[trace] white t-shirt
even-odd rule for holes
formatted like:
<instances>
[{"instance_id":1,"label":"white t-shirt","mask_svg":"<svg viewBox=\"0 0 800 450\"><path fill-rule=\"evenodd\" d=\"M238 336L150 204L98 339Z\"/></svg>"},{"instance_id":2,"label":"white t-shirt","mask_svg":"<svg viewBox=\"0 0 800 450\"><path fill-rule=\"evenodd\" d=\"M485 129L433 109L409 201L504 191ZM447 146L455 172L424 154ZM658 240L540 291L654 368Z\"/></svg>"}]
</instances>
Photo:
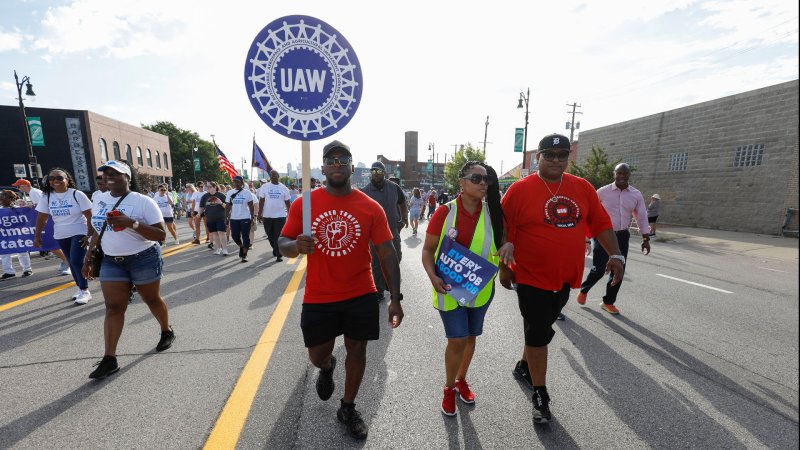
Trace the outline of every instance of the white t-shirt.
<instances>
[{"instance_id":1,"label":"white t-shirt","mask_svg":"<svg viewBox=\"0 0 800 450\"><path fill-rule=\"evenodd\" d=\"M69 187L65 193L57 193L53 191L49 195L43 195L41 201L37 204L36 211L50 215L54 223L54 239L63 239L78 235L83 236L87 235L87 222L83 212L92 208L92 204L88 197L82 192Z\"/></svg>"},{"instance_id":2,"label":"white t-shirt","mask_svg":"<svg viewBox=\"0 0 800 450\"><path fill-rule=\"evenodd\" d=\"M173 217L173 211L172 207L173 203L171 196L167 193L162 196L159 191L154 198L161 212L163 217Z\"/></svg>"},{"instance_id":3,"label":"white t-shirt","mask_svg":"<svg viewBox=\"0 0 800 450\"><path fill-rule=\"evenodd\" d=\"M288 213L285 202L290 200L290 194L288 188L281 183L275 184L270 182L260 187L258 191L258 199L265 198L264 208L261 213L262 217L269 218L274 218L287 217Z\"/></svg>"},{"instance_id":4,"label":"white t-shirt","mask_svg":"<svg viewBox=\"0 0 800 450\"><path fill-rule=\"evenodd\" d=\"M237 220L250 219L251 217L248 205L249 202L257 203L257 199L255 195L246 188L245 188L240 191L236 189L229 190L226 194L226 203L232 203L230 219L233 220ZM231 202L231 198L235 193L235 196Z\"/></svg>"},{"instance_id":5,"label":"white t-shirt","mask_svg":"<svg viewBox=\"0 0 800 450\"><path fill-rule=\"evenodd\" d=\"M110 256L124 256L136 254L149 248L157 242L148 240L131 228L127 228L122 231L116 232L109 226L103 235L100 245L105 253ZM147 225L153 225L164 222L161 212L155 201L147 195L134 192L130 192L116 209L131 218ZM92 225L99 234L106 219L106 214L113 209L119 198L112 196L110 191L98 195L95 199L92 206Z\"/></svg>"},{"instance_id":6,"label":"white t-shirt","mask_svg":"<svg viewBox=\"0 0 800 450\"><path fill-rule=\"evenodd\" d=\"M43 192L39 189L35 188L31 188L27 195L29 196L33 205L38 205L39 202L43 194Z\"/></svg>"},{"instance_id":7,"label":"white t-shirt","mask_svg":"<svg viewBox=\"0 0 800 450\"><path fill-rule=\"evenodd\" d=\"M194 207L194 211L199 212L200 210L200 203L202 198L205 193L204 191L197 191L192 194L191 200L192 199L195 203Z\"/></svg>"}]
</instances>

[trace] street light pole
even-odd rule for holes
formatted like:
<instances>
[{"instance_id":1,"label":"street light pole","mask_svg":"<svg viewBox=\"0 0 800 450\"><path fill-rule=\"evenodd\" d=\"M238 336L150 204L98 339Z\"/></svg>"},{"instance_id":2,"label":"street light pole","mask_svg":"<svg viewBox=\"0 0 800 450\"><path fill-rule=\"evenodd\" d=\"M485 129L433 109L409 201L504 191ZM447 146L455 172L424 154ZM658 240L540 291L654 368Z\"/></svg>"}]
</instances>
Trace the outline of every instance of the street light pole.
<instances>
[{"instance_id":1,"label":"street light pole","mask_svg":"<svg viewBox=\"0 0 800 450\"><path fill-rule=\"evenodd\" d=\"M523 153L523 158L522 169L526 169L527 159L527 139L528 135L529 113L530 87L527 90L527 95L520 92L520 96L519 101L517 108L520 109L523 107L523 100L525 107L525 125L524 130Z\"/></svg>"},{"instance_id":2,"label":"street light pole","mask_svg":"<svg viewBox=\"0 0 800 450\"><path fill-rule=\"evenodd\" d=\"M24 130L25 128L26 142L31 172L31 178L35 179L33 171L38 165L37 159L33 151L31 137L26 114L22 93L22 86L26 84L26 96L35 96L29 76L24 76L21 81L19 79L16 70L14 72L15 83L17 88L19 104Z\"/></svg>"},{"instance_id":3,"label":"street light pole","mask_svg":"<svg viewBox=\"0 0 800 450\"><path fill-rule=\"evenodd\" d=\"M486 158L486 146L488 134L489 118L488 114L486 119L485 126L485 133L483 143L483 153L484 161Z\"/></svg>"}]
</instances>

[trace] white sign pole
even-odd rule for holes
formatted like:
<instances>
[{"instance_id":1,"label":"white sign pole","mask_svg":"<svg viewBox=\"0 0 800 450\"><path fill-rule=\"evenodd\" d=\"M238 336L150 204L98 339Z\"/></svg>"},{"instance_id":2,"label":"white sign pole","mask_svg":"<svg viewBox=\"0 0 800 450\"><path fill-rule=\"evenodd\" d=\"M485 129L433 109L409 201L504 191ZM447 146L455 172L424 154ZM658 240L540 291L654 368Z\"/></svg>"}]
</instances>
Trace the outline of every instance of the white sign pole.
<instances>
[{"instance_id":1,"label":"white sign pole","mask_svg":"<svg viewBox=\"0 0 800 450\"><path fill-rule=\"evenodd\" d=\"M303 222L303 235L311 236L311 204L310 159L310 141L304 140L301 143L302 159L302 204L303 208L302 212Z\"/></svg>"}]
</instances>

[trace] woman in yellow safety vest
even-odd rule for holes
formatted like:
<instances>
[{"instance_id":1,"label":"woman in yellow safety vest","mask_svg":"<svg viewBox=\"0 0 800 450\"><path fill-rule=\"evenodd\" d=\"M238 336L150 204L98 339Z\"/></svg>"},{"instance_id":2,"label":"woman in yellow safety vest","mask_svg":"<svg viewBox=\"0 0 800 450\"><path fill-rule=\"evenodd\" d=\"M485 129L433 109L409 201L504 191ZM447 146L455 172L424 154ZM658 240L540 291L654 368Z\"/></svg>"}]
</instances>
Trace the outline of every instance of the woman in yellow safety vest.
<instances>
[{"instance_id":1,"label":"woman in yellow safety vest","mask_svg":"<svg viewBox=\"0 0 800 450\"><path fill-rule=\"evenodd\" d=\"M454 237L455 241L497 267L500 259L497 255L503 239L503 222L497 174L494 169L480 161L468 161L462 167L459 173L460 194L453 200L439 207L430 220L422 252L423 265L432 284L433 306L439 311L448 341L445 353L446 377L441 411L448 416L456 415L456 393L463 402L470 404L474 403L475 396L466 380L466 375L475 350L476 337L482 334L484 318L494 294L494 274L473 300L455 299L449 292L452 288L436 272L437 260L444 269L445 260L456 263L447 257L440 261L440 247L445 236ZM460 266L461 274L468 276L469 270Z\"/></svg>"}]
</instances>

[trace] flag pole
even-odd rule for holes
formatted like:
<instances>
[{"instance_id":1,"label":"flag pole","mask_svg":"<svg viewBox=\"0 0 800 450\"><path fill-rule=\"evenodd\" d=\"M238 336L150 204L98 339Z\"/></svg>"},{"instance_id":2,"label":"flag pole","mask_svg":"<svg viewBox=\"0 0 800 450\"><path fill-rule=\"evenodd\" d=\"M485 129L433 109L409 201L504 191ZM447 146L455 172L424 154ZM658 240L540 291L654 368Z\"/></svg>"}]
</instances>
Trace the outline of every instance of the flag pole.
<instances>
[{"instance_id":1,"label":"flag pole","mask_svg":"<svg viewBox=\"0 0 800 450\"><path fill-rule=\"evenodd\" d=\"M310 141L303 140L301 144L302 162L302 200L303 234L307 236L311 236L311 204L310 165Z\"/></svg>"}]
</instances>

